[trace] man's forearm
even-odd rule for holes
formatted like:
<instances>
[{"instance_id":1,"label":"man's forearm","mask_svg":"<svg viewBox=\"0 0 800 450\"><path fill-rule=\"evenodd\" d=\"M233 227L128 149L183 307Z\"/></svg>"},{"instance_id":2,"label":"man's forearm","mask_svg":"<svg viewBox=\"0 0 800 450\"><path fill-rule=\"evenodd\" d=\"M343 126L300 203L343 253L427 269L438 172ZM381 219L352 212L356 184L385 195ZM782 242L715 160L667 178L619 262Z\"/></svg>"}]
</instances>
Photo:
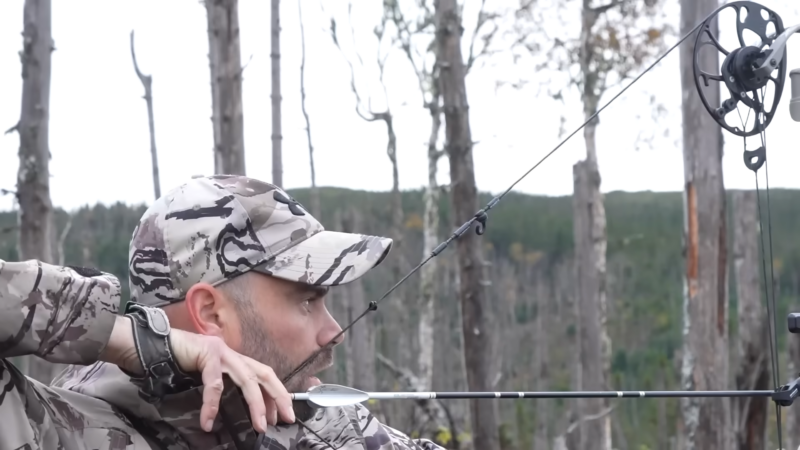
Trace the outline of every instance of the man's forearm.
<instances>
[{"instance_id":1,"label":"man's forearm","mask_svg":"<svg viewBox=\"0 0 800 450\"><path fill-rule=\"evenodd\" d=\"M108 343L118 316L120 300L120 287L118 279L112 275L91 269L76 269L49 264L34 260L19 262L7 262L0 259L0 343L0 358L30 355L35 355L54 363L87 365L96 362Z\"/></svg>"},{"instance_id":2,"label":"man's forearm","mask_svg":"<svg viewBox=\"0 0 800 450\"><path fill-rule=\"evenodd\" d=\"M113 364L134 374L141 375L143 372L136 350L132 332L132 322L130 318L123 316L117 316L110 337L106 346L98 358L101 361Z\"/></svg>"}]
</instances>

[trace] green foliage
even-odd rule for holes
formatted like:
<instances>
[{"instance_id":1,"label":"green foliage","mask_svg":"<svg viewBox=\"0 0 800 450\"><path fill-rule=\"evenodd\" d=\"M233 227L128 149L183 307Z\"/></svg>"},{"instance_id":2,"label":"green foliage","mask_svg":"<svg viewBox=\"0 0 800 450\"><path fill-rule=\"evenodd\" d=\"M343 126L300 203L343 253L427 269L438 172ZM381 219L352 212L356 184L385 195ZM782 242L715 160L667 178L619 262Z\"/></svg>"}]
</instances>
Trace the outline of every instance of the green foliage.
<instances>
[{"instance_id":1,"label":"green foliage","mask_svg":"<svg viewBox=\"0 0 800 450\"><path fill-rule=\"evenodd\" d=\"M678 389L677 354L681 347L683 263L682 248L683 207L681 193L613 192L605 195L608 237L609 307L608 327L612 340L612 389ZM573 244L571 197L540 197L511 193L490 212L487 231L481 239L493 249L492 256L496 261L504 259L516 263L543 261L553 264L570 255ZM84 207L73 216L71 230L63 244L66 264L93 265L119 276L127 296L127 276L128 241L145 207L116 205ZM795 235L800 229L800 190L774 190L769 193L779 306L778 324L783 323L783 316L790 311L800 311L800 241ZM362 213L364 234L386 234L391 220L389 193L327 188L321 190L322 221L328 229L336 229L336 212L355 207ZM666 401L666 419L670 429L679 411L677 401L673 399L622 403L615 414L631 448L658 448L657 402ZM510 416L503 430L503 444L507 448L529 448L533 438L535 409L530 403L509 406ZM421 257L421 230L414 218L423 216L422 191L407 191L402 194L407 223L403 252L414 262ZM0 259L16 260L16 213L3 211L0 215ZM457 302L454 292L444 291L439 299L453 314L438 317L438 325L452 331L452 342L460 342L460 320L455 315ZM386 268L378 268L378 275L364 279L367 300L376 298L395 281ZM577 332L574 323L565 323L552 339L551 358L570 359L569 351L562 346ZM440 237L444 239L469 217L452 218L448 196L442 196ZM533 327L537 309L520 301L508 311L518 327ZM549 390L570 390L570 371L564 366L552 368ZM378 349L387 353L393 344L391 337L378 325ZM730 279L732 344L736 331L736 291ZM290 193L303 204L309 204L308 189L297 189ZM56 237L67 221L67 214L59 210L56 215ZM787 337L784 327L779 327L779 344L783 354ZM344 376L344 359L338 348L336 370ZM455 245L451 245L441 256L444 262L453 256ZM492 196L482 193L479 207L487 203ZM732 217L729 210L729 239L733 240ZM766 220L766 197L762 192L762 204ZM554 407L562 408L565 401L553 402ZM528 289L523 295L539 295ZM442 433L441 440L454 438ZM382 320L380 315L367 320Z\"/></svg>"}]
</instances>

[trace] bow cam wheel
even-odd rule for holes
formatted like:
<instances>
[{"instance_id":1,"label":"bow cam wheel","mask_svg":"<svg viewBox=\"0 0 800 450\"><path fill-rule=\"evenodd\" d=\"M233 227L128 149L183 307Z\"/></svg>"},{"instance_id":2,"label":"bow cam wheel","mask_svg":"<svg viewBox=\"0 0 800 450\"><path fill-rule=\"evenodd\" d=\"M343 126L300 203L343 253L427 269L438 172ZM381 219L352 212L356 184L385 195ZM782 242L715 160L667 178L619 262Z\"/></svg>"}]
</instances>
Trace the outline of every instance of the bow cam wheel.
<instances>
[{"instance_id":1,"label":"bow cam wheel","mask_svg":"<svg viewBox=\"0 0 800 450\"><path fill-rule=\"evenodd\" d=\"M752 1L735 1L724 5L715 14L704 21L698 30L693 53L693 68L695 85L704 107L719 125L734 135L744 137L756 135L769 125L779 103L786 75L786 64L785 47L780 62L770 59L772 71L767 74L757 74L755 69L769 58L768 48L784 30L782 19L773 11ZM736 11L736 36L740 47L727 51L714 34L714 27L719 21L720 14L729 8ZM704 51L707 46L725 56L719 67L708 67L708 53ZM719 25L720 31L733 30L729 21ZM721 97L716 96L721 84L726 88L721 90ZM752 38L747 43L745 37L749 34ZM755 119L748 125L751 114ZM719 103L719 98L728 98ZM739 108L740 103L746 108Z\"/></svg>"}]
</instances>

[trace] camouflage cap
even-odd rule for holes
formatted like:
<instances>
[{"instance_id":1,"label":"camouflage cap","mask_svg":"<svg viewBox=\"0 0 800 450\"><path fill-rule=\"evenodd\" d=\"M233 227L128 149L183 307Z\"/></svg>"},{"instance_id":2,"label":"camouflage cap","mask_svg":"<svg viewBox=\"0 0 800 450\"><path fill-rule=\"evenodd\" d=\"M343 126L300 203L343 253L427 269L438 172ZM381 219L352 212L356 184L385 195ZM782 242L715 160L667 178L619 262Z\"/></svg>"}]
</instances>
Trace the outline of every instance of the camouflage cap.
<instances>
[{"instance_id":1,"label":"camouflage cap","mask_svg":"<svg viewBox=\"0 0 800 450\"><path fill-rule=\"evenodd\" d=\"M129 277L131 301L156 306L182 301L190 287L201 282L217 285L245 272L252 270L286 280L314 285L331 286L352 282L380 263L391 250L392 240L388 238L328 231L301 205L277 186L243 176L217 175L195 178L164 195L149 207L134 230L129 249Z\"/></svg>"}]
</instances>

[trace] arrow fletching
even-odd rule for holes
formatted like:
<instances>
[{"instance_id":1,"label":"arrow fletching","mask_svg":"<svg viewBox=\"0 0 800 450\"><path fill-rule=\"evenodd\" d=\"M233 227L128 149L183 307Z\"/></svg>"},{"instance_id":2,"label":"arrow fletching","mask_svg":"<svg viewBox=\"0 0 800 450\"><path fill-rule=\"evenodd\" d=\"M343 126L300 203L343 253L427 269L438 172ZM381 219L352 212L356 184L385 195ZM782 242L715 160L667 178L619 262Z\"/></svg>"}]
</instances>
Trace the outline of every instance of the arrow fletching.
<instances>
[{"instance_id":1,"label":"arrow fletching","mask_svg":"<svg viewBox=\"0 0 800 450\"><path fill-rule=\"evenodd\" d=\"M322 408L347 406L363 402L370 398L368 393L346 386L331 384L322 384L311 388L305 393L295 393L291 395L293 400L307 401L311 406Z\"/></svg>"}]
</instances>

